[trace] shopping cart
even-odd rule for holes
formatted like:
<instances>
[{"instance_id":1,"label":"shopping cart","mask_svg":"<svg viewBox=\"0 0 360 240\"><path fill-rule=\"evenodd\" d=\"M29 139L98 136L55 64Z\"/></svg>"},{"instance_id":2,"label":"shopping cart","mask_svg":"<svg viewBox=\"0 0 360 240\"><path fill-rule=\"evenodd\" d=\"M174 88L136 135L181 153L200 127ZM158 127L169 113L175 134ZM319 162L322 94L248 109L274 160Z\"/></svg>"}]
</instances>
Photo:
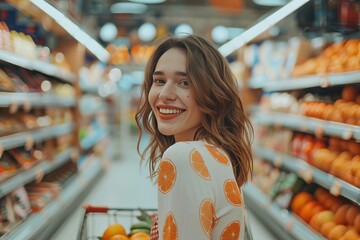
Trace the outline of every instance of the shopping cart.
<instances>
[{"instance_id":1,"label":"shopping cart","mask_svg":"<svg viewBox=\"0 0 360 240\"><path fill-rule=\"evenodd\" d=\"M142 211L144 211L150 215L151 215L157 212L157 209L144 208L111 208L103 206L96 206L86 205L82 207L84 208L83 215L81 221L79 230L77 240L86 240L101 239L103 233L107 227L114 223L118 223L124 226L128 233L132 225L138 221L137 217L141 215Z\"/></svg>"}]
</instances>

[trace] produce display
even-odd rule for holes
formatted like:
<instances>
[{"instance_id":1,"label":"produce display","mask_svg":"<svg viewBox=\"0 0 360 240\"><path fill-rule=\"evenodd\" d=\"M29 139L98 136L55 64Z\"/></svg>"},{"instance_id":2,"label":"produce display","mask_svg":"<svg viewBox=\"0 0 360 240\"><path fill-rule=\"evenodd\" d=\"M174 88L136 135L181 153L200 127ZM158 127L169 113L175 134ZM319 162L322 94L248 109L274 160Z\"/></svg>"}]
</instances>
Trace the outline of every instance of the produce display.
<instances>
[{"instance_id":1,"label":"produce display","mask_svg":"<svg viewBox=\"0 0 360 240\"><path fill-rule=\"evenodd\" d=\"M157 213L150 214L140 208L141 215L136 216L136 221L130 225L130 229L126 229L126 227L120 223L113 223L108 226L104 231L102 235L102 240L150 240L150 232L152 225L154 221L157 216Z\"/></svg>"}]
</instances>

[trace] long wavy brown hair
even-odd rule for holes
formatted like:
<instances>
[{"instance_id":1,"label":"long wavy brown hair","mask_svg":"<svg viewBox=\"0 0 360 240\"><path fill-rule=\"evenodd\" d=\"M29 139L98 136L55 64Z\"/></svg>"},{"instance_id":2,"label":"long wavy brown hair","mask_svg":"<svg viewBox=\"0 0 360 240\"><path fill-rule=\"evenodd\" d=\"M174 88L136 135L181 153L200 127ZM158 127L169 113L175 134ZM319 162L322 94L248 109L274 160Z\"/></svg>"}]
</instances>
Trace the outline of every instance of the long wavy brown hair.
<instances>
[{"instance_id":1,"label":"long wavy brown hair","mask_svg":"<svg viewBox=\"0 0 360 240\"><path fill-rule=\"evenodd\" d=\"M246 115L240 98L238 94L237 82L231 70L227 61L216 48L203 38L195 35L180 36L182 37L167 36L158 44L151 56L146 66L141 98L140 104L136 116L136 121L140 131L137 149L143 160L147 159L149 165L150 175L153 179L157 174L158 163L166 149L175 143L174 136L165 136L159 132L157 122L150 105L148 101L148 95L152 84L154 72L159 58L167 51L172 48L176 48L185 51L187 62L186 71L190 83L190 87L203 115L202 121L196 132L193 140L204 140L224 150L228 155L232 163L234 173L238 183L240 186L247 182L253 168L253 162L251 149L251 145L253 138L253 128L250 121ZM144 131L150 135L150 142L142 152L140 150L140 143Z\"/></svg>"}]
</instances>

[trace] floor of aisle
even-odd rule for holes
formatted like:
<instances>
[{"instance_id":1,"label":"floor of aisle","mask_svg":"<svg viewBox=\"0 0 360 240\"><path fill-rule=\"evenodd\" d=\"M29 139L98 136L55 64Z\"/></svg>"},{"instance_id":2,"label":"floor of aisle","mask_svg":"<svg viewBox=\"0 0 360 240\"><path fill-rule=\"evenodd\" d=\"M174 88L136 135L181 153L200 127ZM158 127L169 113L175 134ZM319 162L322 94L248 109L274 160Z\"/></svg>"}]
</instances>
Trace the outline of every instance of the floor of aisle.
<instances>
[{"instance_id":1,"label":"floor of aisle","mask_svg":"<svg viewBox=\"0 0 360 240\"><path fill-rule=\"evenodd\" d=\"M139 157L136 151L136 146L137 136L129 134L129 130L121 129L120 134L112 136L111 141L114 157L110 165L106 170L104 174L92 188L88 195L83 199L83 204L87 203L95 205L102 205L114 207L129 208L157 208L157 191L156 186L152 184L148 178L148 170L146 166L139 164ZM75 212L64 221L64 223L53 236L50 240L67 240L76 239L81 222L82 212L81 205ZM275 240L271 232L250 212L248 215L251 225L254 240Z\"/></svg>"}]
</instances>

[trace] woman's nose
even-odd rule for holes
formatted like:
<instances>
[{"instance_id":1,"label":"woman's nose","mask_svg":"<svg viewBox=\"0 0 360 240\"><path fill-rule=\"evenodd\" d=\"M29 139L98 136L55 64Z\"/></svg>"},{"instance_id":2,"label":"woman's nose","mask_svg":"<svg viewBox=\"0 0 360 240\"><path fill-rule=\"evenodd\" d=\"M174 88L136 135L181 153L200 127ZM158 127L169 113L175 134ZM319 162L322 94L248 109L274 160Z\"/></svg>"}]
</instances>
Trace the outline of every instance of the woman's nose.
<instances>
[{"instance_id":1,"label":"woman's nose","mask_svg":"<svg viewBox=\"0 0 360 240\"><path fill-rule=\"evenodd\" d=\"M174 84L168 83L166 84L165 84L161 90L159 95L159 99L164 100L175 100L176 98L176 92Z\"/></svg>"}]
</instances>

